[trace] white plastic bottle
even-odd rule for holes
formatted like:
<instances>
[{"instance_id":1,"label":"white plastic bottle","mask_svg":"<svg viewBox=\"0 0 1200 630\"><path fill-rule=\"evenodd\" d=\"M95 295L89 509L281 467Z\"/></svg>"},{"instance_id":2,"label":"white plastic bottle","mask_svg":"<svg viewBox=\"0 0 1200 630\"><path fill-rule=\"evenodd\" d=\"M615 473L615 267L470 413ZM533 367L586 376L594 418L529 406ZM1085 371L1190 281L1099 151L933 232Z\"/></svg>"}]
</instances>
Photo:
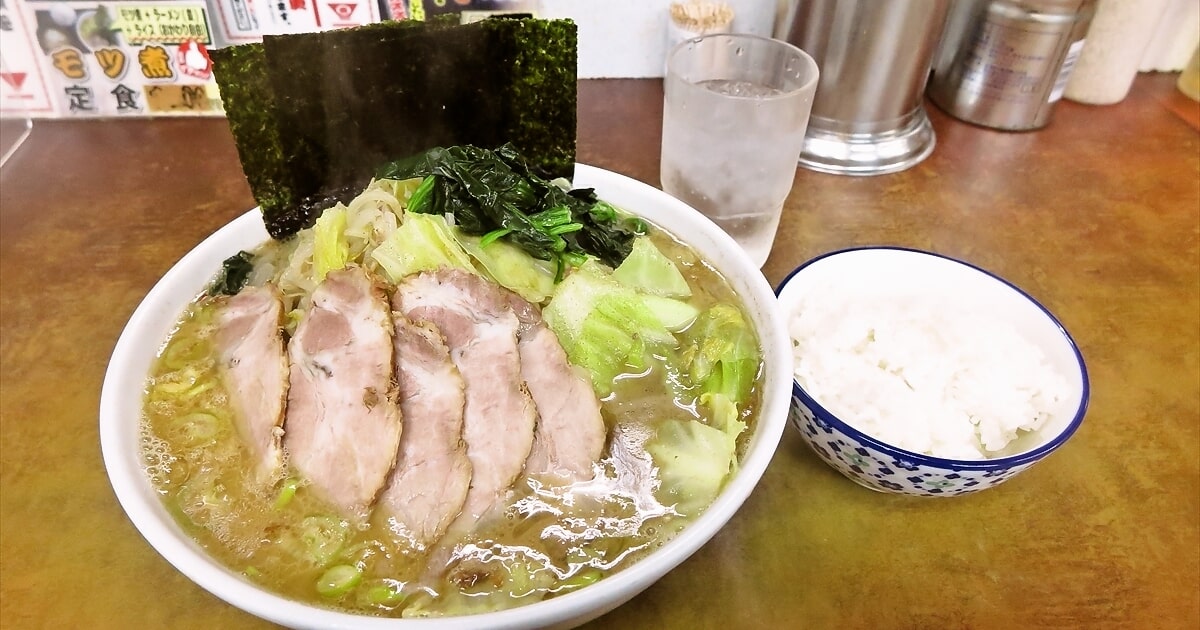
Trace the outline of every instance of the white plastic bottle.
<instances>
[{"instance_id":1,"label":"white plastic bottle","mask_svg":"<svg viewBox=\"0 0 1200 630\"><path fill-rule=\"evenodd\" d=\"M1065 98L1080 103L1100 105L1118 103L1126 97L1138 72L1141 60L1162 15L1167 8L1168 0L1099 0L1087 37L1085 45L1064 92Z\"/></svg>"}]
</instances>

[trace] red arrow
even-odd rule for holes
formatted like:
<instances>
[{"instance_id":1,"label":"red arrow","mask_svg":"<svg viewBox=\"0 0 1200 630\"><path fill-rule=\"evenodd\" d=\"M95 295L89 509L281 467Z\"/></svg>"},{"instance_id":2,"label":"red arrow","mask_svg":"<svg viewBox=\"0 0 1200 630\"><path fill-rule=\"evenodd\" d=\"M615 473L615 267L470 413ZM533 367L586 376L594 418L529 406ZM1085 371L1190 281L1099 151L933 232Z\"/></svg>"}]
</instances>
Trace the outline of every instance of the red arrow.
<instances>
[{"instance_id":1,"label":"red arrow","mask_svg":"<svg viewBox=\"0 0 1200 630\"><path fill-rule=\"evenodd\" d=\"M340 19L344 20L349 19L354 12L357 5L357 3L328 3L328 5Z\"/></svg>"},{"instance_id":2,"label":"red arrow","mask_svg":"<svg viewBox=\"0 0 1200 630\"><path fill-rule=\"evenodd\" d=\"M21 91L22 86L27 76L27 72L0 72L0 79L11 86L16 91Z\"/></svg>"}]
</instances>

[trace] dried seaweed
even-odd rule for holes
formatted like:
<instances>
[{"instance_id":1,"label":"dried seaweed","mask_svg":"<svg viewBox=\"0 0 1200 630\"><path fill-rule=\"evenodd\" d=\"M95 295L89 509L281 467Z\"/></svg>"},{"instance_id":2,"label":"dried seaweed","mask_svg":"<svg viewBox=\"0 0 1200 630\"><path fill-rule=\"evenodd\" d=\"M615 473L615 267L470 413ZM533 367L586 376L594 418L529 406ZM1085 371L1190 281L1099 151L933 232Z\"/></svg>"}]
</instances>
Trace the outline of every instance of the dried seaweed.
<instances>
[{"instance_id":1,"label":"dried seaweed","mask_svg":"<svg viewBox=\"0 0 1200 630\"><path fill-rule=\"evenodd\" d=\"M576 109L576 26L569 20L508 19L454 25L445 20L388 22L339 31L267 37L262 44L235 46L214 52L214 70L246 175L272 237L283 238L310 224L321 206L347 189L361 188L380 164L434 147L468 144L493 148L509 141L528 157L535 170L549 177L572 175L574 166Z\"/></svg>"}]
</instances>

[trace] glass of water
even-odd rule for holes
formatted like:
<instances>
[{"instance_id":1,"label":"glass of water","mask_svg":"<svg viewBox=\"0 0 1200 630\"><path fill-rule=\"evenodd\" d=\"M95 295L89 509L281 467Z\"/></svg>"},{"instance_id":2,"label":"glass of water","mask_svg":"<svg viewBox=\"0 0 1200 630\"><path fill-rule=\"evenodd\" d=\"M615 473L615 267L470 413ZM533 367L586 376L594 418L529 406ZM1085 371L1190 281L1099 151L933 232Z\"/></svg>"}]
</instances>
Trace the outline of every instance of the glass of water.
<instances>
[{"instance_id":1,"label":"glass of water","mask_svg":"<svg viewBox=\"0 0 1200 630\"><path fill-rule=\"evenodd\" d=\"M768 258L782 212L783 203L791 190L818 80L818 66L807 53L783 41L746 34L712 34L682 42L669 53L666 72L661 165L661 181L663 190L702 212L736 240L760 268Z\"/></svg>"}]
</instances>

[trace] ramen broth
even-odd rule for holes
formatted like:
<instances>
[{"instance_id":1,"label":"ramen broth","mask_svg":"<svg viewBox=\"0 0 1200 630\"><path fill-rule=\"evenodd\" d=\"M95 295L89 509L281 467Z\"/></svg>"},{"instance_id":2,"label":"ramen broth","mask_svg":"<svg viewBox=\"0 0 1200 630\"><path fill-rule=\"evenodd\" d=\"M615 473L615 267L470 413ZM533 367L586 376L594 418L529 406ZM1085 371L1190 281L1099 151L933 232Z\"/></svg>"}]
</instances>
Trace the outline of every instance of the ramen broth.
<instances>
[{"instance_id":1,"label":"ramen broth","mask_svg":"<svg viewBox=\"0 0 1200 630\"><path fill-rule=\"evenodd\" d=\"M202 298L190 307L163 348L148 380L142 438L146 472L177 522L219 562L268 589L291 599L349 612L387 616L467 614L522 605L581 588L626 567L670 539L698 515L681 513L656 498L657 469L643 445L660 421L698 419L697 402L676 400L665 384L660 366L618 378L612 393L601 400L601 412L609 433L596 478L564 487L548 487L522 477L514 485L502 517L481 520L471 535L422 548L395 535L381 509L362 522L343 515L308 490L303 479L288 471L286 451L282 476L267 488L255 482L250 456L232 421L232 410L217 371L213 338L216 327L214 301ZM653 227L652 242L680 268L694 292L688 302L702 309L716 303L741 304L727 282L690 249ZM751 427L761 394L756 386L738 416ZM740 434L739 457L752 430Z\"/></svg>"}]
</instances>

